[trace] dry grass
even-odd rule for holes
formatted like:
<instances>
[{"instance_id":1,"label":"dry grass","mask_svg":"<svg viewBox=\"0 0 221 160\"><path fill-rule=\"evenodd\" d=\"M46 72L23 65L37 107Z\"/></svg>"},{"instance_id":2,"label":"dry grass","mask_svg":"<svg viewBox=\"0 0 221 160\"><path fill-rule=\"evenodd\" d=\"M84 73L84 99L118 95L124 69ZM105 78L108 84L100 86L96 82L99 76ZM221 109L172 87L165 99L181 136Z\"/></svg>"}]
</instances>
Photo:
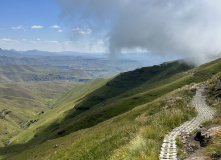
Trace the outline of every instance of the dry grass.
<instances>
[{"instance_id":1,"label":"dry grass","mask_svg":"<svg viewBox=\"0 0 221 160\"><path fill-rule=\"evenodd\" d=\"M215 133L215 134L212 138L212 143L207 146L204 150L205 154L208 156L212 157L213 158L221 158L221 130L219 130L219 131Z\"/></svg>"}]
</instances>

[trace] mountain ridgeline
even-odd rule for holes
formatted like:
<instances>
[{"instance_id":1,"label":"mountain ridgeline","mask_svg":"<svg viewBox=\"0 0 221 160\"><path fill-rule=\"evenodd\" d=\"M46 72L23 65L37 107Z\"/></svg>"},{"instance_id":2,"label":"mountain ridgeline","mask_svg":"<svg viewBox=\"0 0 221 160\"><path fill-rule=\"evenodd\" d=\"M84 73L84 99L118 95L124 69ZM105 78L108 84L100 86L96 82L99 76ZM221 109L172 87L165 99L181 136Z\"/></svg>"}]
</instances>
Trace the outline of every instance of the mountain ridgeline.
<instances>
[{"instance_id":1,"label":"mountain ridgeline","mask_svg":"<svg viewBox=\"0 0 221 160\"><path fill-rule=\"evenodd\" d=\"M25 130L10 139L7 146L0 148L0 158L5 159L54 159L128 159L146 159L157 160L163 138L171 129L176 127L195 116L195 112L193 108L186 106L190 106L190 100L196 91L192 88L192 84L204 82L220 74L221 66L221 58L195 68L188 65L182 60L169 62L150 67L145 67L131 71L122 73L110 79L98 79L83 86L77 86L56 100L49 110L44 113L33 118L33 123L24 123Z\"/></svg>"},{"instance_id":2,"label":"mountain ridgeline","mask_svg":"<svg viewBox=\"0 0 221 160\"><path fill-rule=\"evenodd\" d=\"M106 83L105 85L93 92L89 94L84 98L82 102L76 105L75 108L78 110L87 110L98 104L103 102L114 97L116 97L122 94L127 92L127 91L139 88L142 88L142 86L150 85L159 81L162 81L169 77L174 75L180 72L183 72L192 68L183 62L181 61L174 61L176 62L167 63L150 67L146 67L139 69L137 69L133 71L122 73Z\"/></svg>"}]
</instances>

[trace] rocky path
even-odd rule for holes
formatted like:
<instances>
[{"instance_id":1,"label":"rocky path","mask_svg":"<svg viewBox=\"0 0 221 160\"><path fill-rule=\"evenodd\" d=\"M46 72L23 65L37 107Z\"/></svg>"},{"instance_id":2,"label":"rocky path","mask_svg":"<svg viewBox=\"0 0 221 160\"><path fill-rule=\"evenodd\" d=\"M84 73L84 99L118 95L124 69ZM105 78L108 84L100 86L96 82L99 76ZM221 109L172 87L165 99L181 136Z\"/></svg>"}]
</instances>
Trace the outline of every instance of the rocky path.
<instances>
[{"instance_id":1,"label":"rocky path","mask_svg":"<svg viewBox=\"0 0 221 160\"><path fill-rule=\"evenodd\" d=\"M189 133L198 128L201 123L207 120L208 120L212 119L215 112L215 111L210 108L205 101L206 99L207 98L202 95L203 89L198 89L195 96L194 96L192 101L195 108L198 113L197 117L196 117L191 120L184 123L180 126L172 130L172 132L168 133L165 137L163 143L161 147L161 151L159 155L159 159L162 160L168 159L172 160L176 160L177 158L177 149L176 142L175 138L183 132Z\"/></svg>"}]
</instances>

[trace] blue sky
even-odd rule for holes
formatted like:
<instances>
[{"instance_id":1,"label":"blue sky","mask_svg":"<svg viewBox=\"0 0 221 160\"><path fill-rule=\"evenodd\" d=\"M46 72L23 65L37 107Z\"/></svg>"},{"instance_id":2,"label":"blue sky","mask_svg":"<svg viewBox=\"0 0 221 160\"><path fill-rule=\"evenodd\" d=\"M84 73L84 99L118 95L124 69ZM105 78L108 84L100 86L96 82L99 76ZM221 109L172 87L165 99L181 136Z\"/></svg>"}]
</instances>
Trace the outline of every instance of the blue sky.
<instances>
[{"instance_id":1,"label":"blue sky","mask_svg":"<svg viewBox=\"0 0 221 160\"><path fill-rule=\"evenodd\" d=\"M91 28L82 29L77 26L73 28L68 25L64 24L64 20L60 16L61 11L60 8L55 0L1 0L0 3L0 48L6 49L27 50L36 49L40 50L53 51L66 51L89 52L103 52L104 47L103 46L102 41L96 41L95 45L90 44L90 35L92 32ZM69 34L79 35L84 38L79 39L75 38Z\"/></svg>"},{"instance_id":2,"label":"blue sky","mask_svg":"<svg viewBox=\"0 0 221 160\"><path fill-rule=\"evenodd\" d=\"M0 0L0 48L7 49L26 50L35 49L49 51L72 51L92 53L97 52L101 53L108 52L114 54L125 52L146 52L163 56L189 57L193 56L206 59L212 55L220 55L221 51L221 0L187 0L183 1L171 0Z\"/></svg>"}]
</instances>

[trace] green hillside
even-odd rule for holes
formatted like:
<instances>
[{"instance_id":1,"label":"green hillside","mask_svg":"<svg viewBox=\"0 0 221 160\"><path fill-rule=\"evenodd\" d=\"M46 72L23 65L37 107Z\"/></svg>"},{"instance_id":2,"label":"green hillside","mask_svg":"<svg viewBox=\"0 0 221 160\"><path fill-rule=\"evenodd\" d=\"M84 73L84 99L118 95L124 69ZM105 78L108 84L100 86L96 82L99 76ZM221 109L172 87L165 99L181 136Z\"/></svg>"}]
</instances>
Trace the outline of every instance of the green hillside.
<instances>
[{"instance_id":1,"label":"green hillside","mask_svg":"<svg viewBox=\"0 0 221 160\"><path fill-rule=\"evenodd\" d=\"M32 120L39 119L34 123L27 126L26 130L11 139L8 146L0 148L0 158L5 159L11 157L11 159L63 159L152 159L150 160L158 159L158 155L163 138L168 131L195 116L195 112L191 107L190 101L196 90L191 89L191 84L203 82L209 79L220 71L221 67L221 58L209 63L193 69L181 61L176 61L162 64L158 66L146 67L129 72L123 73L109 80L99 79L89 84L75 88L56 101L52 109L39 116L37 116Z\"/></svg>"},{"instance_id":2,"label":"green hillside","mask_svg":"<svg viewBox=\"0 0 221 160\"><path fill-rule=\"evenodd\" d=\"M82 84L81 83L73 82L66 83L58 82L27 82L25 83L16 83L0 84L0 146L8 145L9 139L13 137L22 131L25 127L24 123L28 122L29 123L33 123L39 119L32 120L32 118L43 113L47 110L49 110L54 103L57 98L68 91L72 87Z\"/></svg>"}]
</instances>

